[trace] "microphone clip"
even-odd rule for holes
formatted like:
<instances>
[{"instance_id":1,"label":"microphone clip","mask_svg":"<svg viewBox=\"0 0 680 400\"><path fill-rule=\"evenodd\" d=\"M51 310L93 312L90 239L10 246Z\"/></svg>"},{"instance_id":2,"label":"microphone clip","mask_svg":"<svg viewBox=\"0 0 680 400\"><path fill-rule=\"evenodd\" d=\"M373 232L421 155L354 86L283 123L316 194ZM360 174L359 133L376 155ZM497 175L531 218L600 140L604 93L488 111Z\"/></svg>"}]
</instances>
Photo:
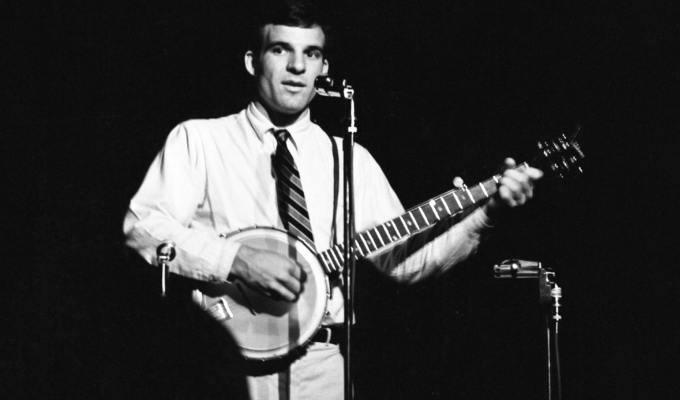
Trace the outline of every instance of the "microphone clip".
<instances>
[{"instance_id":1,"label":"microphone clip","mask_svg":"<svg viewBox=\"0 0 680 400\"><path fill-rule=\"evenodd\" d=\"M316 93L324 97L330 97L351 100L354 95L354 90L346 79L336 80L326 75L320 75L315 80L314 86Z\"/></svg>"},{"instance_id":2,"label":"microphone clip","mask_svg":"<svg viewBox=\"0 0 680 400\"><path fill-rule=\"evenodd\" d=\"M524 279L529 278L538 278L542 267L540 261L534 261L515 259L503 260L500 264L494 265L493 270L494 274L494 278L504 279L507 278Z\"/></svg>"}]
</instances>

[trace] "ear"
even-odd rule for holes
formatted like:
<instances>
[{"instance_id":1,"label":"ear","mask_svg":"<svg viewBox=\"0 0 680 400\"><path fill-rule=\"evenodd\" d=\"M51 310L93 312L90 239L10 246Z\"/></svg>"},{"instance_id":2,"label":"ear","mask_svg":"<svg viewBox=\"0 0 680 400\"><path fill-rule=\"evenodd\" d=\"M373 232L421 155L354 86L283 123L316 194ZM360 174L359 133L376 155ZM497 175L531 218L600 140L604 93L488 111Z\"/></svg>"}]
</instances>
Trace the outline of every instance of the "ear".
<instances>
[{"instance_id":1,"label":"ear","mask_svg":"<svg viewBox=\"0 0 680 400\"><path fill-rule=\"evenodd\" d=\"M322 71L322 75L328 75L329 67L329 63L327 58L324 58L323 62Z\"/></svg>"},{"instance_id":2,"label":"ear","mask_svg":"<svg viewBox=\"0 0 680 400\"><path fill-rule=\"evenodd\" d=\"M252 50L249 50L245 52L244 57L244 63L246 71L252 76L256 76L256 70L255 65L256 61Z\"/></svg>"}]
</instances>

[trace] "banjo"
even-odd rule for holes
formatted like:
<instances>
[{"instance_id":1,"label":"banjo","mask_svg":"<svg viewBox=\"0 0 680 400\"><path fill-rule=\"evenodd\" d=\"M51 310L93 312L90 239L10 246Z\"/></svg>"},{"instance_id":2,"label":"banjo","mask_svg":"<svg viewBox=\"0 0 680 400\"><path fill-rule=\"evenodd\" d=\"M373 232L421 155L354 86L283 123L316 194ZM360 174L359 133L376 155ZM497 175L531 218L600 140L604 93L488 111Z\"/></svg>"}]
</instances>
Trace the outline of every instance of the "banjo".
<instances>
[{"instance_id":1,"label":"banjo","mask_svg":"<svg viewBox=\"0 0 680 400\"><path fill-rule=\"evenodd\" d=\"M220 283L205 283L191 294L194 301L232 333L245 359L264 361L281 358L306 345L321 326L330 293L329 279L324 270L341 270L344 264L344 244L338 244L318 254L304 241L283 230L269 227L252 227L228 234L223 238L251 247L276 252L294 261L307 275L304 289L296 302L278 301L251 289L240 281ZM401 215L366 231L356 234L353 244L357 257L365 257L424 230L441 220L482 204L497 191L500 175L496 175L473 186L450 190L424 202ZM568 174L581 172L579 162L584 156L577 142L562 135L558 139L538 142L539 154L536 161L548 161L544 169L563 178Z\"/></svg>"}]
</instances>

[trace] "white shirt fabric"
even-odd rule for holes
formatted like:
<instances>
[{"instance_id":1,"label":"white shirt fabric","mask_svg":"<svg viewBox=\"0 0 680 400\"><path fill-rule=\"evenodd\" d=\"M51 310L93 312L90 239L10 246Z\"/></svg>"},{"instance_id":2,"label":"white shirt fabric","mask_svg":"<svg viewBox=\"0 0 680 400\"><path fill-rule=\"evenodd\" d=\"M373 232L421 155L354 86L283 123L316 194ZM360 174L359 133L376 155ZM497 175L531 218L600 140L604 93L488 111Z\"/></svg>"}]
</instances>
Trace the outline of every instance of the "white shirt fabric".
<instances>
[{"instance_id":1,"label":"white shirt fabric","mask_svg":"<svg viewBox=\"0 0 680 400\"><path fill-rule=\"evenodd\" d=\"M277 129L252 103L239 113L217 119L191 120L180 124L171 131L164 146L151 165L138 191L131 200L124 222L127 245L139 252L148 263L156 264L156 247L167 239L175 242L177 254L169 268L172 273L203 281L222 282L226 280L240 245L219 236L241 229L254 226L282 227L277 208L275 181L271 172L271 156L277 146L272 131ZM297 164L304 191L317 252L330 247L332 218L336 218L337 239L343 239L341 184L337 211L333 211L334 169L331 143L326 133L311 120L307 109L294 124L286 127L293 138L286 143ZM466 258L477 248L481 232L486 225L487 217L482 208L477 210L436 237L421 234L394 246L371 259L378 268L398 280L411 282L442 272ZM404 209L377 163L365 148L357 144L354 151L355 225L358 233L402 214ZM335 287L324 323L340 323L343 319L341 291ZM340 179L342 183L342 147L338 141ZM412 243L419 240L427 243Z\"/></svg>"}]
</instances>

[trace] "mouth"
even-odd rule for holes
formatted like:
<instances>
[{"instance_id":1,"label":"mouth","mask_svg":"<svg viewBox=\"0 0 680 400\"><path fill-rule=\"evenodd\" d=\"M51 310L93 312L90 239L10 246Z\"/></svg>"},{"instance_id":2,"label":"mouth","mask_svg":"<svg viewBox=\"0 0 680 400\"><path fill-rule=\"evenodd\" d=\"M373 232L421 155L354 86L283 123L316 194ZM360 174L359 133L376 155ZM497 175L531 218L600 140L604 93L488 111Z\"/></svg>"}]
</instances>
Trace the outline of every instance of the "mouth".
<instances>
[{"instance_id":1,"label":"mouth","mask_svg":"<svg viewBox=\"0 0 680 400\"><path fill-rule=\"evenodd\" d=\"M306 86L303 82L292 80L284 80L286 81L282 81L282 85L292 91L299 91L306 87Z\"/></svg>"}]
</instances>

